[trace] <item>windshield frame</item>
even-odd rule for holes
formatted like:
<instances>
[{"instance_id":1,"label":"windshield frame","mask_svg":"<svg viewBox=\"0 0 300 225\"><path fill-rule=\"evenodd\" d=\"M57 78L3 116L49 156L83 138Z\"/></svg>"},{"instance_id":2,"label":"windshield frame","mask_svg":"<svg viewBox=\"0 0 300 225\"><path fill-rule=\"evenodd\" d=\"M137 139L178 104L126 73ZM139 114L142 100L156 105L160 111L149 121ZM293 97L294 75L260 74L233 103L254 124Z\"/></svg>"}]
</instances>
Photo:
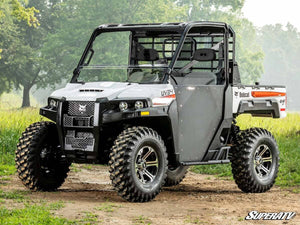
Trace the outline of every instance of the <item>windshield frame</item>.
<instances>
[{"instance_id":1,"label":"windshield frame","mask_svg":"<svg viewBox=\"0 0 300 225\"><path fill-rule=\"evenodd\" d=\"M94 31L91 36L87 45L76 68L74 69L73 74L71 81L71 83L79 83L78 78L82 69L85 65L84 63L89 55L89 53L92 48L93 44L97 37L103 33L119 32L124 31L131 32L129 43L129 47L131 51L132 47L131 45L132 43L132 33L137 31L141 31L148 32L146 31L169 32L173 32L179 34L181 37L184 30L183 27L179 25L173 25L165 27L168 29L162 29L161 26L157 25L153 25L153 26L146 27L140 26L136 26L132 28L123 27L110 29L101 26L94 30ZM164 83L165 77L166 77L168 73L169 75L171 70L170 64L166 67L159 67L162 68L166 68L166 73L160 83ZM127 68L129 68L135 65L128 65ZM145 65L141 64L143 65L139 65L137 66L142 67ZM119 68L121 67L119 66L115 66ZM178 44L177 49L179 46ZM101 68L101 66L98 67Z\"/></svg>"},{"instance_id":2,"label":"windshield frame","mask_svg":"<svg viewBox=\"0 0 300 225\"><path fill-rule=\"evenodd\" d=\"M89 54L89 53L92 48L94 40L95 42L96 37L103 33L117 32L124 31L131 32L130 39L129 47L131 52L132 46L132 33L141 31L144 32L171 32L175 33L180 36L178 44L170 62L167 68L166 73L160 83L167 83L170 76L173 70L175 64L183 46L186 38L190 29L194 27L216 27L223 28L227 34L229 31L231 34L232 29L228 28L226 24L220 23L212 23L194 22L192 23L187 23L173 24L164 26L160 24L137 24L130 27L124 26L119 26L111 28L107 25L103 25L96 28L92 34L86 47L76 68L75 68L73 72L73 76L70 83L79 83L78 78L80 74L81 69L84 67L84 63ZM226 71L228 68L228 59L226 64ZM227 35L225 35L225 42L227 42ZM129 65L126 67L128 68L131 66Z\"/></svg>"}]
</instances>

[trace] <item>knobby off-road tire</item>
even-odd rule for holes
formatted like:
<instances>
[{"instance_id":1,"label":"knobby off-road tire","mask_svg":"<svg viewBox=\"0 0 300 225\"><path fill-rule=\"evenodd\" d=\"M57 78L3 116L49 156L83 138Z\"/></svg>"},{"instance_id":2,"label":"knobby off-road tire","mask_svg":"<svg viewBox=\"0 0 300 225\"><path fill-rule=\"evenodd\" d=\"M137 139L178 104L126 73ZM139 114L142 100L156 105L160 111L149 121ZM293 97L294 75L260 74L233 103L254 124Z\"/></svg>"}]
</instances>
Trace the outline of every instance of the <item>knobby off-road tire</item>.
<instances>
[{"instance_id":1,"label":"knobby off-road tire","mask_svg":"<svg viewBox=\"0 0 300 225\"><path fill-rule=\"evenodd\" d=\"M167 177L165 181L165 185L164 186L168 187L177 185L185 178L187 171L189 167L187 166L183 166L181 165L175 168L168 168L167 173Z\"/></svg>"},{"instance_id":2,"label":"knobby off-road tire","mask_svg":"<svg viewBox=\"0 0 300 225\"><path fill-rule=\"evenodd\" d=\"M70 164L60 149L58 136L55 124L50 122L38 122L29 126L22 134L17 145L16 155L15 159L18 175L25 186L34 191L53 191L62 185L68 173Z\"/></svg>"},{"instance_id":3,"label":"knobby off-road tire","mask_svg":"<svg viewBox=\"0 0 300 225\"><path fill-rule=\"evenodd\" d=\"M232 149L232 156L231 163L233 176L237 185L243 192L250 193L260 193L268 191L273 185L277 176L279 164L279 152L277 144L274 138L270 132L264 129L258 128L252 128L247 130L241 131L237 136L235 145Z\"/></svg>"},{"instance_id":4,"label":"knobby off-road tire","mask_svg":"<svg viewBox=\"0 0 300 225\"><path fill-rule=\"evenodd\" d=\"M128 201L135 202L146 202L152 200L160 191L165 182L167 167L168 165L166 148L162 139L157 132L150 128L138 126L126 129L118 136L114 143L110 157L109 165L110 167L110 178L114 187L117 191L119 195Z\"/></svg>"}]
</instances>

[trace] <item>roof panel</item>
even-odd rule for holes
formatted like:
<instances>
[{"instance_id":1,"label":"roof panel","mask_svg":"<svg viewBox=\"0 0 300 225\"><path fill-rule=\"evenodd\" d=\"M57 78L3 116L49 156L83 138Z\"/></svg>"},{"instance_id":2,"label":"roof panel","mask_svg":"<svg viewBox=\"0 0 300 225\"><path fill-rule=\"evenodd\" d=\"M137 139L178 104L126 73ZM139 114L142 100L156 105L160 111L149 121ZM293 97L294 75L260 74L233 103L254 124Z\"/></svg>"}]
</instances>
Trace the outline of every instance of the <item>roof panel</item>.
<instances>
[{"instance_id":1,"label":"roof panel","mask_svg":"<svg viewBox=\"0 0 300 225\"><path fill-rule=\"evenodd\" d=\"M151 23L131 24L103 24L98 27L98 29L125 29L125 28L129 30L143 29L155 29L159 28L163 29L170 28L176 28L180 29L184 28L189 25L196 25L215 26L226 26L226 24L225 23L217 22L196 21L191 21L193 22L173 22L155 23Z\"/></svg>"}]
</instances>

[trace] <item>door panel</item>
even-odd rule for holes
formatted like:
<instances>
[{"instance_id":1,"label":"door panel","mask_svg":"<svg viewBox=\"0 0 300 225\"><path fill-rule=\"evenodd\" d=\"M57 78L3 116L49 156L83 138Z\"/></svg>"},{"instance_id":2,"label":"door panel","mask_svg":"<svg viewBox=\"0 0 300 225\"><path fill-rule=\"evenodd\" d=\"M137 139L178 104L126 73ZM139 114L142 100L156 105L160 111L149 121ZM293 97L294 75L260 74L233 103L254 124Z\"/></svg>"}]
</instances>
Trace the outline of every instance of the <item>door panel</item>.
<instances>
[{"instance_id":1,"label":"door panel","mask_svg":"<svg viewBox=\"0 0 300 225\"><path fill-rule=\"evenodd\" d=\"M185 85L174 86L176 97L178 112L178 149L180 154L179 158L180 162L186 162L201 161L205 154L222 118L223 104L224 86L218 85L203 85L199 86Z\"/></svg>"}]
</instances>

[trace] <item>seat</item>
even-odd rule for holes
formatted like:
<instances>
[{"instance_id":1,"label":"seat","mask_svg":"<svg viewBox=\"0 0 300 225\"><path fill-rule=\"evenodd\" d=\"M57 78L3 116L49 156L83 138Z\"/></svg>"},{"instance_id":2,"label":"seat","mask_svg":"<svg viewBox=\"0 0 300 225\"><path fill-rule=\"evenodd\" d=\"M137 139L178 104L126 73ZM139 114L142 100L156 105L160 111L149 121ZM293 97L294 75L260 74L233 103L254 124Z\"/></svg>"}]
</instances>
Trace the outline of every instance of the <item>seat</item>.
<instances>
[{"instance_id":1,"label":"seat","mask_svg":"<svg viewBox=\"0 0 300 225\"><path fill-rule=\"evenodd\" d=\"M194 71L193 72L192 67L199 62L207 62L212 61L216 59L216 52L214 49L204 48L202 49L197 49L194 54L192 58L192 61L187 64L178 71L178 74L181 74L185 76L183 77L177 77L175 78L178 84L185 85L216 85L217 83L217 77L215 73L207 71ZM192 70L191 72L187 73L184 71L188 71L186 70Z\"/></svg>"}]
</instances>

